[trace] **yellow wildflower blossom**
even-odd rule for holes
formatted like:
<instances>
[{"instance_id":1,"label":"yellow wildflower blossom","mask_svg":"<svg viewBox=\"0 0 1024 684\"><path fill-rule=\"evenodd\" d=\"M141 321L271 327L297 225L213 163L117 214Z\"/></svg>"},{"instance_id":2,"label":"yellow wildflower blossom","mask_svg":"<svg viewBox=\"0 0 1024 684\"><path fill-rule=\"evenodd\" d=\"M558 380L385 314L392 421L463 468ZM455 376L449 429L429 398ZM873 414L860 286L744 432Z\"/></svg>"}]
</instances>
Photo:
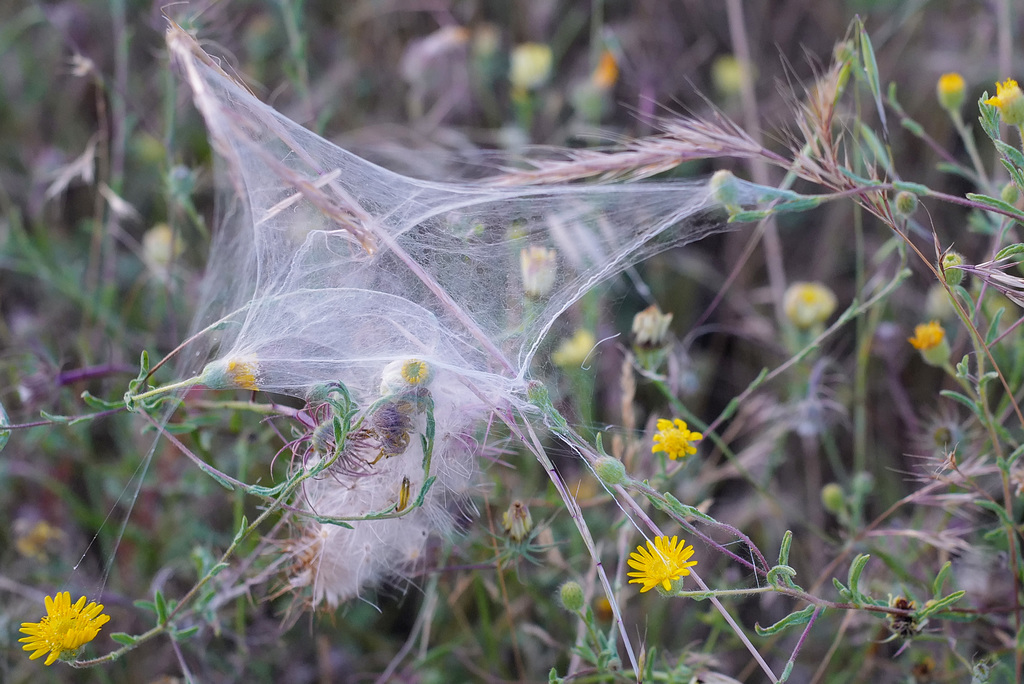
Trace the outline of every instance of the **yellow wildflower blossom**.
<instances>
[{"instance_id":1,"label":"yellow wildflower blossom","mask_svg":"<svg viewBox=\"0 0 1024 684\"><path fill-rule=\"evenodd\" d=\"M693 545L686 546L685 540L680 540L676 537L659 536L643 545L638 546L636 551L630 554L629 566L637 571L628 573L629 582L643 585L639 592L643 593L660 585L666 592L672 589L672 582L690 574L690 567L695 566L698 562L688 560L694 553Z\"/></svg>"},{"instance_id":2,"label":"yellow wildflower blossom","mask_svg":"<svg viewBox=\"0 0 1024 684\"><path fill-rule=\"evenodd\" d=\"M30 659L35 660L49 653L44 664L48 666L59 659L66 660L76 656L81 646L93 640L110 617L102 613L104 606L91 602L86 605L86 597L82 596L74 605L70 604L70 592L60 592L53 597L45 596L46 615L37 623L22 623L20 631L28 635L18 641L25 644L22 649L32 652Z\"/></svg>"},{"instance_id":3,"label":"yellow wildflower blossom","mask_svg":"<svg viewBox=\"0 0 1024 684\"><path fill-rule=\"evenodd\" d=\"M673 460L696 453L695 444L703 439L703 434L689 430L686 422L679 419L672 421L665 419L659 419L657 423L658 433L653 437L654 443L651 453L663 452Z\"/></svg>"},{"instance_id":4,"label":"yellow wildflower blossom","mask_svg":"<svg viewBox=\"0 0 1024 684\"><path fill-rule=\"evenodd\" d=\"M928 323L915 326L915 335L907 339L914 348L921 351L925 351L938 346L945 339L945 332L942 326L936 319Z\"/></svg>"},{"instance_id":5,"label":"yellow wildflower blossom","mask_svg":"<svg viewBox=\"0 0 1024 684\"><path fill-rule=\"evenodd\" d=\"M1008 79L1001 83L997 83L997 95L985 101L985 103L999 108L1002 121L1009 125L1019 125L1024 124L1024 94L1015 80Z\"/></svg>"}]
</instances>

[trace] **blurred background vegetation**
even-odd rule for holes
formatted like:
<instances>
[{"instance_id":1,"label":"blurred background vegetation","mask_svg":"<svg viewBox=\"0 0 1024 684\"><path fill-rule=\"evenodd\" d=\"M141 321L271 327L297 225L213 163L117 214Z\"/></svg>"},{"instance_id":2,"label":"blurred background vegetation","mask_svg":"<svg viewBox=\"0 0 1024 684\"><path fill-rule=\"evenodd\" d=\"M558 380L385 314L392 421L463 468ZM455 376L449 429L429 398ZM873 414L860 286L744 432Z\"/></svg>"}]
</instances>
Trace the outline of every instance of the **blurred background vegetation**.
<instances>
[{"instance_id":1,"label":"blurred background vegetation","mask_svg":"<svg viewBox=\"0 0 1024 684\"><path fill-rule=\"evenodd\" d=\"M85 412L81 392L112 399L121 397L143 349L158 358L178 344L187 329L213 221L211 148L188 91L170 70L163 40L168 15L187 28L262 100L342 146L404 173L443 178L446 158L482 148L525 154L531 145L583 147L656 132L655 117L723 113L781 150L793 126L792 103L826 66L854 16L861 15L873 39L883 80L896 83L902 106L941 145L962 158L953 126L935 101L935 82L944 71L962 72L968 84L967 122L977 116L972 102L1020 63L1009 52L1001 3L873 0L778 0L732 4L699 0L439 0L143 3L130 0L22 2L0 2L0 401L14 423ZM588 561L540 467L511 453L516 469L490 468L459 553L438 556L414 587L386 588L369 600L283 628L283 603L263 600L265 586L222 607L182 649L198 681L372 682L401 650L424 603L423 585L440 581L442 601L430 607L433 648L398 663L392 682L544 681L551 666L564 674L579 622L553 598L560 582L586 576ZM164 441L137 493L139 466L154 437L137 418L122 416L16 431L0 457L0 641L0 681L170 682L183 675L169 642L149 643L114 665L82 672L28 661L17 643L20 622L39 619L43 595L62 589L92 594L109 570L102 600L112 617L111 631L142 632L152 619L132 601L187 591L199 565L229 544L240 516L255 504L223 490ZM931 281L918 263L915 276L878 311L871 338L844 331L825 350L833 358L807 420L833 435L829 454L803 445L786 389L751 400L730 428L739 446L761 449L760 468L774 504L732 473L687 471L702 484L679 491L714 501L713 514L749 534L768 554L788 528L797 532L793 564L808 579L824 569L843 530L818 499L822 484L837 479L852 492L859 473L862 525L919 485L906 475L936 450L935 430L965 430L959 409L935 402L942 373L921 363L904 341L927 314ZM681 340L701 321L700 335L679 348L679 390L692 414L713 417L758 374L786 360L761 252L742 263L749 232L724 234L656 257L639 270ZM825 282L845 307L856 292L857 255L876 255L891 234L841 202L780 221L786 279ZM762 681L707 605L628 594L631 635L671 660L686 657L745 681ZM964 681L965 670L921 646L895 660L882 622L851 631L834 657L835 681ZM202 454L255 480L281 443L252 415L216 415L189 442ZM578 423L595 428L622 423L619 351L598 355L586 379L567 374L555 385L561 405ZM492 533L499 536L501 514L515 498L526 501L544 532L540 561L495 571ZM900 176L957 195L972 190L966 182L937 170L938 156L918 139L890 124ZM599 338L627 330L644 299L625 286L611 288L601 303L570 312L570 325L587 324ZM926 226L975 260L984 260L988 243L968 231L966 212L945 207L927 215ZM613 523L586 471L564 453L558 459L585 505L594 497L594 530ZM806 648L794 681L808 681L843 622L834 614ZM662 397L642 383L637 390L638 432L650 418L671 414ZM790 609L767 601L736 612L743 625L768 624ZM725 159L687 165L668 175L701 176L724 167L750 179L745 162ZM979 601L1008 601L1013 589L988 585L978 569ZM752 579L718 573L710 558L700 568L716 587ZM783 663L792 647L757 640L770 662ZM867 392L855 399L847 380L863 367ZM753 99L742 93L743 69L752 75ZM978 654L1006 647L979 637ZM90 648L103 654L110 644L104 632ZM972 563L998 566L997 556ZM930 235L918 242L930 254ZM719 293L723 300L702 320Z\"/></svg>"}]
</instances>

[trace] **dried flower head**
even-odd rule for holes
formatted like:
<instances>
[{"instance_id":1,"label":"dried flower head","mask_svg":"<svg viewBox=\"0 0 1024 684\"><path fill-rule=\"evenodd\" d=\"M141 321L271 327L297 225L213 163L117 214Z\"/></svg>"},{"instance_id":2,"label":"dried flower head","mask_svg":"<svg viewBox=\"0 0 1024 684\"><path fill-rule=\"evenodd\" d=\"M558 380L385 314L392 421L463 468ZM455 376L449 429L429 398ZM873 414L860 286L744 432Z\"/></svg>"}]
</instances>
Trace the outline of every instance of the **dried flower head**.
<instances>
[{"instance_id":1,"label":"dried flower head","mask_svg":"<svg viewBox=\"0 0 1024 684\"><path fill-rule=\"evenodd\" d=\"M503 514L502 520L504 529L509 538L518 543L523 541L529 534L533 527L532 517L528 507L521 500L515 500Z\"/></svg>"},{"instance_id":2,"label":"dried flower head","mask_svg":"<svg viewBox=\"0 0 1024 684\"><path fill-rule=\"evenodd\" d=\"M939 79L937 85L937 96L941 106L946 110L952 112L958 112L962 106L966 95L966 86L964 78L958 73L945 73Z\"/></svg>"},{"instance_id":3,"label":"dried flower head","mask_svg":"<svg viewBox=\"0 0 1024 684\"><path fill-rule=\"evenodd\" d=\"M824 284L816 282L795 282L785 291L783 303L786 316L798 329L806 330L821 324L828 320L837 306L837 300L835 294Z\"/></svg>"},{"instance_id":4,"label":"dried flower head","mask_svg":"<svg viewBox=\"0 0 1024 684\"><path fill-rule=\"evenodd\" d=\"M45 596L45 606L48 614L37 623L22 623L20 631L28 635L18 641L24 644L23 649L32 652L30 659L35 660L49 653L44 664L48 666L59 659L68 660L76 657L81 646L93 640L110 617L102 613L104 606L93 602L86 604L86 597L82 596L74 605L71 604L69 592L60 592L53 597Z\"/></svg>"},{"instance_id":5,"label":"dried flower head","mask_svg":"<svg viewBox=\"0 0 1024 684\"><path fill-rule=\"evenodd\" d=\"M557 270L557 254L556 250L534 245L520 251L520 265L524 292L527 296L535 299L543 297L550 293L555 283Z\"/></svg>"},{"instance_id":6,"label":"dried flower head","mask_svg":"<svg viewBox=\"0 0 1024 684\"><path fill-rule=\"evenodd\" d=\"M904 614L890 613L887 618L889 628L895 637L905 640L917 635L923 626L913 614L908 615ZM914 601L902 596L889 596L889 607L904 611L914 611L916 606Z\"/></svg>"},{"instance_id":7,"label":"dried flower head","mask_svg":"<svg viewBox=\"0 0 1024 684\"><path fill-rule=\"evenodd\" d=\"M690 567L695 566L698 562L688 560L694 553L693 545L686 546L685 540L680 540L676 537L659 536L652 541L648 540L645 546L640 544L635 552L631 553L627 564L637 571L628 573L630 583L642 584L640 592L644 593L660 585L666 591L672 590L672 582L690 574Z\"/></svg>"},{"instance_id":8,"label":"dried flower head","mask_svg":"<svg viewBox=\"0 0 1024 684\"><path fill-rule=\"evenodd\" d=\"M703 439L703 434L689 430L686 422L679 419L672 421L665 419L659 419L657 423L658 433L653 437L654 443L651 453L663 452L673 460L697 453L695 444Z\"/></svg>"},{"instance_id":9,"label":"dried flower head","mask_svg":"<svg viewBox=\"0 0 1024 684\"><path fill-rule=\"evenodd\" d=\"M985 100L985 104L996 106L999 110L1002 121L1009 125L1019 125L1024 124L1024 94L1015 80L1008 79L1001 83L997 83L997 95Z\"/></svg>"},{"instance_id":10,"label":"dried flower head","mask_svg":"<svg viewBox=\"0 0 1024 684\"><path fill-rule=\"evenodd\" d=\"M643 348L655 348L664 346L667 339L667 333L673 317L672 313L663 313L657 305L652 305L635 315L632 324L632 331L634 335L634 341L637 346Z\"/></svg>"}]
</instances>

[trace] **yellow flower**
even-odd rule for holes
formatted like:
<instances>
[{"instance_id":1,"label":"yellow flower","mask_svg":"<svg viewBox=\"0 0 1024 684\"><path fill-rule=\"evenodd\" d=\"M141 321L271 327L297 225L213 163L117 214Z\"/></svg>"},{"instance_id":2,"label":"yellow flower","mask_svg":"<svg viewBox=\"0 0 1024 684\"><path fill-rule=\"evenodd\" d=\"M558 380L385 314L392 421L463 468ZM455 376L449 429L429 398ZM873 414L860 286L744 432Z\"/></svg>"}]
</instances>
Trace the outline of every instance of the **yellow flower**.
<instances>
[{"instance_id":1,"label":"yellow flower","mask_svg":"<svg viewBox=\"0 0 1024 684\"><path fill-rule=\"evenodd\" d=\"M744 65L735 55L727 54L716 57L711 66L711 78L714 85L719 94L725 97L734 97L739 95L741 91L744 77Z\"/></svg>"},{"instance_id":2,"label":"yellow flower","mask_svg":"<svg viewBox=\"0 0 1024 684\"><path fill-rule=\"evenodd\" d=\"M516 46L512 51L509 78L514 88L525 90L533 90L543 85L548 79L551 72L553 60L553 54L549 45L538 43L525 43Z\"/></svg>"},{"instance_id":3,"label":"yellow flower","mask_svg":"<svg viewBox=\"0 0 1024 684\"><path fill-rule=\"evenodd\" d=\"M551 356L552 362L563 368L579 367L585 362L596 343L594 335L586 329L579 329L572 338L563 341Z\"/></svg>"},{"instance_id":4,"label":"yellow flower","mask_svg":"<svg viewBox=\"0 0 1024 684\"><path fill-rule=\"evenodd\" d=\"M999 108L1002 121L1009 125L1019 125L1024 124L1024 94L1014 79L1008 79L1002 83L997 83L997 95L985 101L985 103Z\"/></svg>"},{"instance_id":5,"label":"yellow flower","mask_svg":"<svg viewBox=\"0 0 1024 684\"><path fill-rule=\"evenodd\" d=\"M783 305L786 317L799 329L806 330L825 322L835 310L837 301L833 292L823 284L815 282L795 282L785 291Z\"/></svg>"},{"instance_id":6,"label":"yellow flower","mask_svg":"<svg viewBox=\"0 0 1024 684\"><path fill-rule=\"evenodd\" d=\"M430 381L432 374L429 364L419 359L411 359L404 362L401 368L401 376L409 385L413 386L423 384Z\"/></svg>"},{"instance_id":7,"label":"yellow flower","mask_svg":"<svg viewBox=\"0 0 1024 684\"><path fill-rule=\"evenodd\" d=\"M941 325L936 319L926 324L920 324L915 327L915 335L908 340L916 350L926 351L936 347L945 339L945 332Z\"/></svg>"},{"instance_id":8,"label":"yellow flower","mask_svg":"<svg viewBox=\"0 0 1024 684\"><path fill-rule=\"evenodd\" d=\"M945 331L936 319L926 324L920 324L915 327L915 335L907 340L920 352L923 359L928 365L942 367L949 362L950 348L945 336Z\"/></svg>"},{"instance_id":9,"label":"yellow flower","mask_svg":"<svg viewBox=\"0 0 1024 684\"><path fill-rule=\"evenodd\" d=\"M966 94L966 86L964 78L958 73L946 73L941 76L937 84L937 97L942 107L948 111L958 111L961 107L964 101Z\"/></svg>"},{"instance_id":10,"label":"yellow flower","mask_svg":"<svg viewBox=\"0 0 1024 684\"><path fill-rule=\"evenodd\" d=\"M615 57L611 50L605 49L602 53L599 62L597 66L591 75L591 82L598 90L605 91L611 89L615 84L619 75L619 68Z\"/></svg>"},{"instance_id":11,"label":"yellow flower","mask_svg":"<svg viewBox=\"0 0 1024 684\"><path fill-rule=\"evenodd\" d=\"M45 597L46 615L37 623L22 623L20 631L28 635L18 641L25 644L22 649L32 652L30 659L35 660L50 652L44 664L48 666L59 659L69 659L76 656L81 646L93 640L110 617L102 613L104 606L91 602L86 606L86 597L82 596L74 605L71 604L69 592L61 592L52 597Z\"/></svg>"},{"instance_id":12,"label":"yellow flower","mask_svg":"<svg viewBox=\"0 0 1024 684\"><path fill-rule=\"evenodd\" d=\"M674 422L666 419L659 419L657 423L658 432L653 439L655 443L652 448L652 453L663 452L673 460L696 453L695 444L703 439L703 433L689 431L686 423L678 418Z\"/></svg>"},{"instance_id":13,"label":"yellow flower","mask_svg":"<svg viewBox=\"0 0 1024 684\"><path fill-rule=\"evenodd\" d=\"M629 565L638 572L628 572L629 582L643 585L639 592L643 593L660 585L666 591L671 591L672 582L690 574L689 568L696 565L698 561L687 561L694 553L693 546L686 546L685 540L680 540L676 537L658 536L652 543L649 539L645 545L638 546L636 551L630 554Z\"/></svg>"},{"instance_id":14,"label":"yellow flower","mask_svg":"<svg viewBox=\"0 0 1024 684\"><path fill-rule=\"evenodd\" d=\"M258 388L256 378L258 366L253 358L240 358L238 359L230 359L227 363L227 376L233 385L239 388L256 391Z\"/></svg>"}]
</instances>

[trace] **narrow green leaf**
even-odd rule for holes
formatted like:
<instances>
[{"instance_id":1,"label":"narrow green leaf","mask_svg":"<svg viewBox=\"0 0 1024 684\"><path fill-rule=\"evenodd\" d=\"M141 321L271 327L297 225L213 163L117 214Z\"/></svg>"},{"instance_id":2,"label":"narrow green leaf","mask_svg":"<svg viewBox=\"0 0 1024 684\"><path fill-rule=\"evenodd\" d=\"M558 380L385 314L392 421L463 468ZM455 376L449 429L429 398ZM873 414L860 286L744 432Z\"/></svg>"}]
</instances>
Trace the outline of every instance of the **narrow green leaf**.
<instances>
[{"instance_id":1,"label":"narrow green leaf","mask_svg":"<svg viewBox=\"0 0 1024 684\"><path fill-rule=\"evenodd\" d=\"M1021 445L1014 450L1006 459L1008 466L1012 466L1020 457L1024 452L1024 445Z\"/></svg>"},{"instance_id":2,"label":"narrow green leaf","mask_svg":"<svg viewBox=\"0 0 1024 684\"><path fill-rule=\"evenodd\" d=\"M833 578L833 583L841 599L848 602L852 600L852 594L837 578Z\"/></svg>"},{"instance_id":3,"label":"narrow green leaf","mask_svg":"<svg viewBox=\"0 0 1024 684\"><path fill-rule=\"evenodd\" d=\"M239 528L233 540L232 545L239 543L243 538L248 525L247 517L243 515L240 523Z\"/></svg>"},{"instance_id":4,"label":"narrow green leaf","mask_svg":"<svg viewBox=\"0 0 1024 684\"><path fill-rule=\"evenodd\" d=\"M9 417L2 403L0 403L0 428L4 428L10 425ZM7 429L0 429L0 449L1 452L8 442L11 435L11 430Z\"/></svg>"},{"instance_id":5,"label":"narrow green leaf","mask_svg":"<svg viewBox=\"0 0 1024 684\"><path fill-rule=\"evenodd\" d=\"M136 637L123 632L116 632L111 634L110 633L110 638L119 644L129 646L136 644L138 640Z\"/></svg>"},{"instance_id":6,"label":"narrow green leaf","mask_svg":"<svg viewBox=\"0 0 1024 684\"><path fill-rule=\"evenodd\" d=\"M902 181L897 181L892 184L896 191L903 191L910 192L916 195L925 196L930 194L931 190L928 186L918 183Z\"/></svg>"},{"instance_id":7,"label":"narrow green leaf","mask_svg":"<svg viewBox=\"0 0 1024 684\"><path fill-rule=\"evenodd\" d=\"M774 213L797 213L807 211L819 207L824 198L816 197L804 197L802 198L782 202L771 208Z\"/></svg>"},{"instance_id":8,"label":"narrow green leaf","mask_svg":"<svg viewBox=\"0 0 1024 684\"><path fill-rule=\"evenodd\" d=\"M862 22L858 21L858 29L860 41L860 52L862 63L869 87L875 100L876 106L883 131L887 130L887 123L883 103L877 62L870 38Z\"/></svg>"},{"instance_id":9,"label":"narrow green leaf","mask_svg":"<svg viewBox=\"0 0 1024 684\"><path fill-rule=\"evenodd\" d=\"M934 614L942 611L954 603L956 603L966 595L966 591L959 590L943 598L927 602L921 611L918 612L918 618L922 620Z\"/></svg>"},{"instance_id":10,"label":"narrow green leaf","mask_svg":"<svg viewBox=\"0 0 1024 684\"><path fill-rule=\"evenodd\" d=\"M1019 188L1024 186L1024 171L1019 167L1004 158L1000 158L1000 162L1008 172L1014 184Z\"/></svg>"},{"instance_id":11,"label":"narrow green leaf","mask_svg":"<svg viewBox=\"0 0 1024 684\"><path fill-rule=\"evenodd\" d=\"M983 130L986 134L993 142L1001 140L998 110L995 106L986 103L990 96L986 90L978 101L979 111L979 120Z\"/></svg>"},{"instance_id":12,"label":"narrow green leaf","mask_svg":"<svg viewBox=\"0 0 1024 684\"><path fill-rule=\"evenodd\" d=\"M54 414L48 412L44 410L40 410L40 416L45 420L62 424L70 424L74 419L71 417Z\"/></svg>"},{"instance_id":13,"label":"narrow green leaf","mask_svg":"<svg viewBox=\"0 0 1024 684\"><path fill-rule=\"evenodd\" d=\"M921 124L909 118L905 118L901 120L901 125L917 137L923 137L925 131Z\"/></svg>"},{"instance_id":14,"label":"narrow green leaf","mask_svg":"<svg viewBox=\"0 0 1024 684\"><path fill-rule=\"evenodd\" d=\"M986 206L1000 211L1018 220L1024 220L1024 214L1014 206L1001 200L986 195L975 193L967 193L966 198L970 200Z\"/></svg>"},{"instance_id":15,"label":"narrow green leaf","mask_svg":"<svg viewBox=\"0 0 1024 684\"><path fill-rule=\"evenodd\" d=\"M199 626L198 625L181 630L173 630L171 633L172 638L176 641L183 641L188 639L197 634L199 630Z\"/></svg>"},{"instance_id":16,"label":"narrow green leaf","mask_svg":"<svg viewBox=\"0 0 1024 684\"><path fill-rule=\"evenodd\" d=\"M993 315L989 330L986 336L986 345L990 347L999 335L999 324L1002 317L1005 312L1005 307L1000 307Z\"/></svg>"},{"instance_id":17,"label":"narrow green leaf","mask_svg":"<svg viewBox=\"0 0 1024 684\"><path fill-rule=\"evenodd\" d=\"M994 145L999 153L1012 163L1019 168L1024 168L1024 154L1019 149L1000 140L994 141Z\"/></svg>"},{"instance_id":18,"label":"narrow green leaf","mask_svg":"<svg viewBox=\"0 0 1024 684\"><path fill-rule=\"evenodd\" d=\"M863 570L870 558L870 554L859 554L853 561L851 565L848 577L848 585L851 592L854 596L859 598L864 596L859 590L859 580Z\"/></svg>"},{"instance_id":19,"label":"narrow green leaf","mask_svg":"<svg viewBox=\"0 0 1024 684\"><path fill-rule=\"evenodd\" d=\"M774 586L793 586L791 578L796 576L797 572L795 569L787 565L779 564L770 569L766 576L767 581Z\"/></svg>"},{"instance_id":20,"label":"narrow green leaf","mask_svg":"<svg viewBox=\"0 0 1024 684\"><path fill-rule=\"evenodd\" d=\"M1005 509L1001 505L996 502L985 499L978 499L973 502L978 506L988 510L996 514L1004 525L1011 527L1015 527L1014 523L1009 518Z\"/></svg>"},{"instance_id":21,"label":"narrow green leaf","mask_svg":"<svg viewBox=\"0 0 1024 684\"><path fill-rule=\"evenodd\" d=\"M789 627L808 623L815 611L815 606L812 604L799 611L794 612L769 627L762 627L755 622L755 630L760 637L770 636L780 632Z\"/></svg>"},{"instance_id":22,"label":"narrow green leaf","mask_svg":"<svg viewBox=\"0 0 1024 684\"><path fill-rule=\"evenodd\" d=\"M124 401L109 401L96 397L87 391L83 391L80 396L84 403L92 408L103 410L111 410L124 407Z\"/></svg>"},{"instance_id":23,"label":"narrow green leaf","mask_svg":"<svg viewBox=\"0 0 1024 684\"><path fill-rule=\"evenodd\" d=\"M746 222L754 222L763 220L772 214L772 210L752 210L748 211L741 211L730 214L728 221L731 223L737 222L741 223Z\"/></svg>"},{"instance_id":24,"label":"narrow green leaf","mask_svg":"<svg viewBox=\"0 0 1024 684\"><path fill-rule=\"evenodd\" d=\"M165 599L161 591L157 590L155 593L155 599L154 604L156 612L158 624L164 624L167 619L167 607Z\"/></svg>"},{"instance_id":25,"label":"narrow green leaf","mask_svg":"<svg viewBox=\"0 0 1024 684\"><path fill-rule=\"evenodd\" d=\"M717 520L694 507L683 503L670 493L666 492L664 495L665 500L669 503L671 511L683 517L693 517L711 523L717 523Z\"/></svg>"},{"instance_id":26,"label":"narrow green leaf","mask_svg":"<svg viewBox=\"0 0 1024 684\"><path fill-rule=\"evenodd\" d=\"M783 537L780 547L779 559L778 560L778 565L783 566L788 565L788 558L793 538L793 534L791 530L786 530Z\"/></svg>"},{"instance_id":27,"label":"narrow green leaf","mask_svg":"<svg viewBox=\"0 0 1024 684\"><path fill-rule=\"evenodd\" d=\"M947 561L941 568L932 584L932 593L934 598L938 598L942 592L942 588L950 574L952 565L951 561Z\"/></svg>"},{"instance_id":28,"label":"narrow green leaf","mask_svg":"<svg viewBox=\"0 0 1024 684\"><path fill-rule=\"evenodd\" d=\"M950 398L962 404L970 409L977 414L978 408L976 402L961 393L951 390L940 390L940 395Z\"/></svg>"},{"instance_id":29,"label":"narrow green leaf","mask_svg":"<svg viewBox=\"0 0 1024 684\"><path fill-rule=\"evenodd\" d=\"M1014 243L1007 246L998 251L995 257L995 261L1000 261L1016 255L1024 253L1024 243Z\"/></svg>"}]
</instances>

